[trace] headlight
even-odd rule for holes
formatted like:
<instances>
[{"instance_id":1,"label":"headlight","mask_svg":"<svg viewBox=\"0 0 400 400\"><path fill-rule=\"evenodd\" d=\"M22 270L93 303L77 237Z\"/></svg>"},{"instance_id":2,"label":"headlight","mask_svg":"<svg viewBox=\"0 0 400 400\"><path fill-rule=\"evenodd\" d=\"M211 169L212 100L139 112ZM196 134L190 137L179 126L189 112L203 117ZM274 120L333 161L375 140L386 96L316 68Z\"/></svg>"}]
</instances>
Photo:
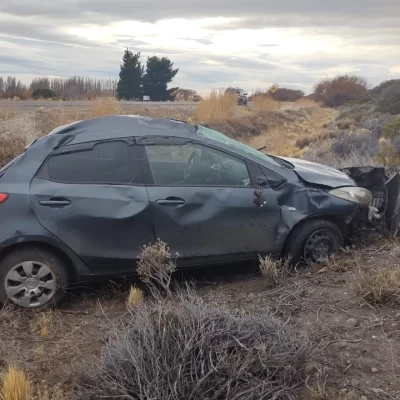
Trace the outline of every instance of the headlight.
<instances>
[{"instance_id":1,"label":"headlight","mask_svg":"<svg viewBox=\"0 0 400 400\"><path fill-rule=\"evenodd\" d=\"M340 198L346 200L363 205L368 205L372 202L373 198L371 192L367 189L359 187L344 187L342 188L334 189L328 192L332 195Z\"/></svg>"}]
</instances>

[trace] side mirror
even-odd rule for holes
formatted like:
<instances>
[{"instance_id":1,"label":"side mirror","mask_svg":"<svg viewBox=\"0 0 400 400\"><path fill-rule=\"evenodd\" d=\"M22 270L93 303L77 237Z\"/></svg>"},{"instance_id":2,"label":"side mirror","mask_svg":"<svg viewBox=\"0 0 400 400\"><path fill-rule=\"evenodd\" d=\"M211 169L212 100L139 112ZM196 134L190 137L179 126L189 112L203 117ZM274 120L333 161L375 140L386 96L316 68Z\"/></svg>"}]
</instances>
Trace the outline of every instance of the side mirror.
<instances>
[{"instance_id":1,"label":"side mirror","mask_svg":"<svg viewBox=\"0 0 400 400\"><path fill-rule=\"evenodd\" d=\"M258 177L257 180L257 186L263 188L269 185L269 183L267 179L268 178L262 177Z\"/></svg>"},{"instance_id":2,"label":"side mirror","mask_svg":"<svg viewBox=\"0 0 400 400\"><path fill-rule=\"evenodd\" d=\"M268 180L264 177L260 177L258 178L257 179L257 188L254 193L255 197L254 201L257 206L262 207L266 204L266 201L264 193L264 187L268 186Z\"/></svg>"}]
</instances>

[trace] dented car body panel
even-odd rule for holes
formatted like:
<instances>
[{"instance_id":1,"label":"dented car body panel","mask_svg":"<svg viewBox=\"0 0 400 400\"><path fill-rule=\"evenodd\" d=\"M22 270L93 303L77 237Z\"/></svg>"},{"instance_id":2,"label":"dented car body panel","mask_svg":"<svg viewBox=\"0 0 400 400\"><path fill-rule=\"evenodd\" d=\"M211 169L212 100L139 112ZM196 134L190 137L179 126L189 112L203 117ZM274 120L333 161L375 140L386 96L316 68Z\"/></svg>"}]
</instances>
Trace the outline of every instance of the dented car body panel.
<instances>
[{"instance_id":1,"label":"dented car body panel","mask_svg":"<svg viewBox=\"0 0 400 400\"><path fill-rule=\"evenodd\" d=\"M369 224L367 207L329 194L330 189L346 187L366 187L375 193L385 192L385 208L377 207L380 213L394 215L400 184L398 174L389 183L387 178L365 179L354 171L343 172L321 165L299 160L268 156L209 129L172 120L125 116L112 116L83 121L60 128L34 142L25 153L0 173L0 192L10 193L10 199L0 206L0 257L11 248L22 243L43 243L56 248L66 256L74 266L77 280L93 275L116 274L126 275L134 273L141 246L160 239L168 243L179 265L185 266L252 259L268 254L280 256L294 227L309 219L327 219L336 223L346 239L350 236L361 220ZM189 178L194 176L192 161L197 168L204 167L210 183L193 183ZM104 175L104 180L83 178L101 169L100 165L111 166ZM185 148L194 149L188 161L169 159L178 151L185 155ZM219 162L195 158L202 157L204 152L227 160ZM124 177L119 180L112 176L116 164ZM220 180L224 177L235 177L237 168L238 182ZM174 146L175 150L166 156L164 150ZM69 174L77 176L76 180L67 178ZM156 146L163 151L156 153ZM63 157L69 161L63 165Z\"/></svg>"}]
</instances>

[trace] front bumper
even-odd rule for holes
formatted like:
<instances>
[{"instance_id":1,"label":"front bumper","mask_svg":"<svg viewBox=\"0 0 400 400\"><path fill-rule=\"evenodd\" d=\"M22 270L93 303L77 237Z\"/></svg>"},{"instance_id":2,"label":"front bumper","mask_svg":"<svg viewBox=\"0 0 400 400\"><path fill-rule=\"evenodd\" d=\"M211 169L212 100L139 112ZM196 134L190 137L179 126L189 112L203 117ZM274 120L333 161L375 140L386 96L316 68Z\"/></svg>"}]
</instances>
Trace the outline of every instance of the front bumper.
<instances>
[{"instance_id":1,"label":"front bumper","mask_svg":"<svg viewBox=\"0 0 400 400\"><path fill-rule=\"evenodd\" d=\"M356 184L371 191L373 199L368 211L362 219L367 219L370 224L396 236L398 235L400 226L400 176L398 172L391 173L384 168L378 167L354 167L341 169L354 180Z\"/></svg>"}]
</instances>

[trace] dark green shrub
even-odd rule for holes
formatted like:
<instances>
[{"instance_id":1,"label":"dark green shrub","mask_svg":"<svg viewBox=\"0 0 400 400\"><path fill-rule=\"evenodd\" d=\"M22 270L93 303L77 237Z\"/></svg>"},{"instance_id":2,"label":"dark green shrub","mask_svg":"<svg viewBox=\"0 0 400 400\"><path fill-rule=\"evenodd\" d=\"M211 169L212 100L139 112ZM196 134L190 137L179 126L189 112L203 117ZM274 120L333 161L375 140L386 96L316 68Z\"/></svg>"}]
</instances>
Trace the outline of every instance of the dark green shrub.
<instances>
[{"instance_id":1,"label":"dark green shrub","mask_svg":"<svg viewBox=\"0 0 400 400\"><path fill-rule=\"evenodd\" d=\"M377 110L380 112L385 113L389 113L393 115L396 115L400 114L400 98L390 97L382 97L379 101Z\"/></svg>"},{"instance_id":2,"label":"dark green shrub","mask_svg":"<svg viewBox=\"0 0 400 400\"><path fill-rule=\"evenodd\" d=\"M55 92L49 89L36 89L32 94L32 98L37 99L43 99L56 98L57 96Z\"/></svg>"}]
</instances>

